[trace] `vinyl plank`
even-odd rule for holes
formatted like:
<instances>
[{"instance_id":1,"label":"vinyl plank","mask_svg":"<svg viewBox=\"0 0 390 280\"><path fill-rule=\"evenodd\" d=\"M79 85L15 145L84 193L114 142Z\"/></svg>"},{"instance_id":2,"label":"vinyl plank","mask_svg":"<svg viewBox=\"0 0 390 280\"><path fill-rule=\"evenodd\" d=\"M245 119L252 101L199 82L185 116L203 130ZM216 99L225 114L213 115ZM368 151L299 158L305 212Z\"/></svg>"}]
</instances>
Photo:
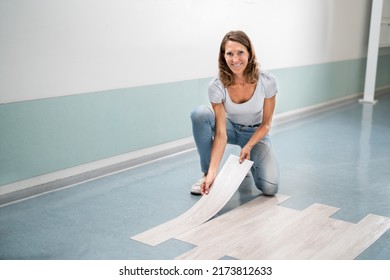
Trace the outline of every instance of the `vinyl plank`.
<instances>
[{"instance_id":1,"label":"vinyl plank","mask_svg":"<svg viewBox=\"0 0 390 280\"><path fill-rule=\"evenodd\" d=\"M347 222L330 218L327 217L338 209L326 205L314 204L305 210L287 226L282 226L277 230L272 232L272 238L265 242L259 242L258 239L252 238L251 247L236 246L228 255L236 258L243 259L315 259L319 260L340 259L354 259L366 249L390 227L388 218L374 215L369 215L363 220L357 224Z\"/></svg>"},{"instance_id":2,"label":"vinyl plank","mask_svg":"<svg viewBox=\"0 0 390 280\"><path fill-rule=\"evenodd\" d=\"M315 257L317 259L354 259L359 255L373 243L383 234L390 229L390 218L371 214L369 214L358 223L351 226L337 236L336 235L334 240L321 250L318 251Z\"/></svg>"},{"instance_id":3,"label":"vinyl plank","mask_svg":"<svg viewBox=\"0 0 390 280\"><path fill-rule=\"evenodd\" d=\"M261 246L255 246L254 250L247 251L243 250L237 253L242 259L305 259L305 255L309 255L312 250L316 251L318 247L322 245L322 243L318 241L324 228L328 223L329 217L340 209L320 204L314 204L299 213L292 221L285 226L273 232L272 238L271 238Z\"/></svg>"},{"instance_id":4,"label":"vinyl plank","mask_svg":"<svg viewBox=\"0 0 390 280\"><path fill-rule=\"evenodd\" d=\"M256 227L261 227L264 231L272 222L275 226L283 220L295 214L296 210L285 208L273 207L289 198L290 197L282 195L277 195L273 197L268 197L262 196L206 223L182 234L177 236L176 238L189 243L200 246L179 256L175 259L217 259L222 257L241 240L245 240L248 233ZM285 213L280 213L282 211Z\"/></svg>"},{"instance_id":5,"label":"vinyl plank","mask_svg":"<svg viewBox=\"0 0 390 280\"><path fill-rule=\"evenodd\" d=\"M220 240L220 237L226 233L238 230L248 224L257 223L252 219L261 219L262 216L271 215L267 212L276 208L272 207L288 199L290 197L283 195L278 195L271 197L261 196L241 206L236 208L225 214L217 217L199 226L185 232L177 236L176 239L196 245L200 245Z\"/></svg>"},{"instance_id":6,"label":"vinyl plank","mask_svg":"<svg viewBox=\"0 0 390 280\"><path fill-rule=\"evenodd\" d=\"M272 198L260 197L225 214L177 236L175 238L199 246L175 258L179 259L218 259L224 256L228 256L238 259L299 259L303 260L310 259L354 259L390 228L390 218L370 214L357 224L331 218L329 217L339 210L338 208L316 203L301 211L295 210L277 205L288 197L278 195Z\"/></svg>"},{"instance_id":7,"label":"vinyl plank","mask_svg":"<svg viewBox=\"0 0 390 280\"><path fill-rule=\"evenodd\" d=\"M196 204L180 216L155 227L151 229L131 237L134 240L153 246L155 246L175 236L199 225L207 221L217 214L229 200L236 191L252 166L253 162L247 160L242 163L239 163L239 157L231 154L228 158L218 174L208 195L204 195Z\"/></svg>"}]
</instances>

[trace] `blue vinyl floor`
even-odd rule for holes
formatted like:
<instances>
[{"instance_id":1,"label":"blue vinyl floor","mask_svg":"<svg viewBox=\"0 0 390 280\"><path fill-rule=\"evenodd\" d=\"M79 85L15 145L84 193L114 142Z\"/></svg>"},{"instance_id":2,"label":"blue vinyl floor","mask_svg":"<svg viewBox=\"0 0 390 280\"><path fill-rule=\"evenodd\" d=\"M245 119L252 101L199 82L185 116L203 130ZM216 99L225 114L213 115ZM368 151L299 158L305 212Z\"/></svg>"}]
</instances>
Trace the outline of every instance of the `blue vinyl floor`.
<instances>
[{"instance_id":1,"label":"blue vinyl floor","mask_svg":"<svg viewBox=\"0 0 390 280\"><path fill-rule=\"evenodd\" d=\"M191 249L192 245L173 239L154 247L134 241L130 237L176 217L185 212L199 200L199 196L189 195L190 186L201 176L196 149L169 156L169 157L103 177L0 207L0 259L18 260L29 259L51 260L112 259L171 259ZM356 223L370 213L390 217L390 93L377 96L378 103L374 105L354 103L275 126L270 133L274 150L280 163L281 181L279 193L291 197L280 205L300 210L316 202L340 208L332 217L338 219ZM218 215L222 214L261 195L249 177L245 179L237 192ZM390 231L389 230L356 259L390 259ZM231 153L238 154L239 148L228 145L224 159Z\"/></svg>"}]
</instances>

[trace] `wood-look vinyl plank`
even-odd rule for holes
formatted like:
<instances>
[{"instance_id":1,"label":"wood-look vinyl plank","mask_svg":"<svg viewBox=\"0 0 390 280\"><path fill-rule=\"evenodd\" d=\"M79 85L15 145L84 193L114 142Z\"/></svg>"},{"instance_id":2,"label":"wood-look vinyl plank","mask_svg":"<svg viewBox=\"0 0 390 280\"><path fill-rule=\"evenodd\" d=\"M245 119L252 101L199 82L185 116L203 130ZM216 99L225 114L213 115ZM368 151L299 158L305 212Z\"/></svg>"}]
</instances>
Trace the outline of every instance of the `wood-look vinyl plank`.
<instances>
[{"instance_id":1,"label":"wood-look vinyl plank","mask_svg":"<svg viewBox=\"0 0 390 280\"><path fill-rule=\"evenodd\" d=\"M239 255L241 259L306 259L322 246L327 246L321 240L322 233L329 223L332 222L328 217L340 209L325 205L317 204L313 204L298 214L293 223L290 223L286 226L279 229L281 230L274 231L272 238L261 244L250 251L241 250L235 254L234 250L231 254L235 256Z\"/></svg>"},{"instance_id":2,"label":"wood-look vinyl plank","mask_svg":"<svg viewBox=\"0 0 390 280\"><path fill-rule=\"evenodd\" d=\"M299 259L303 260L310 259L354 259L390 228L390 218L373 215L369 215L357 224L330 218L330 216L340 209L316 203L301 211L291 209L280 206L275 203L278 199L282 201L285 197L277 195L280 197L270 198L260 197L204 224L177 236L177 239L199 246L177 257L176 259L218 259L224 256L229 256L239 259Z\"/></svg>"},{"instance_id":3,"label":"wood-look vinyl plank","mask_svg":"<svg viewBox=\"0 0 390 280\"><path fill-rule=\"evenodd\" d=\"M258 242L262 242L263 239L266 239L266 234L272 234L272 228L274 228L285 220L290 219L294 213L292 209L272 207L267 213L277 213L277 215L266 219L265 223L248 223L239 228L234 230L226 229L224 234L220 234L213 238L211 238L204 242L199 246L186 253L185 253L175 259L218 259L226 255L233 256L230 254L236 247L241 249L247 247L251 248L253 244L253 237L247 233L250 232L255 228L259 228L257 231L258 235L257 238L259 238ZM216 242L215 239L219 239Z\"/></svg>"},{"instance_id":4,"label":"wood-look vinyl plank","mask_svg":"<svg viewBox=\"0 0 390 280\"><path fill-rule=\"evenodd\" d=\"M288 196L278 194L272 197L268 197L262 195L243 205L234 209L223 215L217 217L201 225L176 236L176 239L196 245L201 245L207 243L212 243L221 239L221 235L233 232L234 235L235 230L238 230L247 224L253 224L253 219L258 219L262 216L274 216L268 211L275 209L274 206L288 199Z\"/></svg>"},{"instance_id":5,"label":"wood-look vinyl plank","mask_svg":"<svg viewBox=\"0 0 390 280\"><path fill-rule=\"evenodd\" d=\"M309 229L303 237L297 242L288 244L286 250L288 253L282 256L278 256L279 259L291 259L310 260L321 259L319 260L330 259L335 259L334 253L325 257L320 257L316 254L321 250L334 242L335 238L352 226L350 223L342 221L329 218L329 219L318 224L317 230L313 230ZM269 259L276 258L271 255Z\"/></svg>"},{"instance_id":6,"label":"wood-look vinyl plank","mask_svg":"<svg viewBox=\"0 0 390 280\"><path fill-rule=\"evenodd\" d=\"M335 236L333 242L330 243L325 247L318 251L314 257L317 259L353 259L358 256L388 230L390 229L390 218L371 214L369 214L357 224L353 224L344 231Z\"/></svg>"},{"instance_id":7,"label":"wood-look vinyl plank","mask_svg":"<svg viewBox=\"0 0 390 280\"><path fill-rule=\"evenodd\" d=\"M134 240L153 246L157 245L179 234L198 226L207 221L217 214L229 200L233 195L240 185L254 162L246 160L242 163L239 163L239 157L230 154L228 158L218 174L208 195L203 195L197 203L183 214L173 219L153 228L131 237Z\"/></svg>"},{"instance_id":8,"label":"wood-look vinyl plank","mask_svg":"<svg viewBox=\"0 0 390 280\"><path fill-rule=\"evenodd\" d=\"M220 219L214 219L214 223L223 219L230 222L225 223L225 226L220 226L216 232L212 232L212 225L207 228L210 223L205 223L200 231L197 228L180 236L184 241L200 246L176 258L178 259L210 259L211 257L228 255L237 258L245 259L248 258L256 258L258 254L262 254L264 250L270 254L274 252L273 247L277 247L280 242L280 236L291 234L290 231L297 225L301 225L305 223L312 223L313 220L323 217L328 217L338 210L337 208L315 204L301 212L296 210L278 206L275 203L265 203L257 198L249 207L245 205L220 217ZM211 232L210 237L204 236ZM248 211L240 211L244 209ZM260 209L269 207L267 209ZM267 201L272 202L272 200Z\"/></svg>"},{"instance_id":9,"label":"wood-look vinyl plank","mask_svg":"<svg viewBox=\"0 0 390 280\"><path fill-rule=\"evenodd\" d=\"M266 231L268 226L275 227L284 220L288 219L294 215L297 210L285 208L273 207L277 204L289 198L286 196L278 195L273 197L266 197L262 196L229 212L180 235L175 238L199 246L177 257L176 259L217 259L222 257L238 242L246 239L247 233L251 231L255 227L260 227Z\"/></svg>"}]
</instances>

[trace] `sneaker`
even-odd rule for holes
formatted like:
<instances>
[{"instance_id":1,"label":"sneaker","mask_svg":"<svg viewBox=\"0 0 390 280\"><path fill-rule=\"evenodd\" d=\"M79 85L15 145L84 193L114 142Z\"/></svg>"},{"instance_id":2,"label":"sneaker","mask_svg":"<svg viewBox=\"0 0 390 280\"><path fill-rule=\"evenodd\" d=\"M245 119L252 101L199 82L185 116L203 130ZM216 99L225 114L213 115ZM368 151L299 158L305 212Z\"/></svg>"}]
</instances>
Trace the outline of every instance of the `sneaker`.
<instances>
[{"instance_id":1,"label":"sneaker","mask_svg":"<svg viewBox=\"0 0 390 280\"><path fill-rule=\"evenodd\" d=\"M201 195L200 187L203 181L203 177L202 179L199 179L196 183L191 186L191 194L196 195Z\"/></svg>"}]
</instances>

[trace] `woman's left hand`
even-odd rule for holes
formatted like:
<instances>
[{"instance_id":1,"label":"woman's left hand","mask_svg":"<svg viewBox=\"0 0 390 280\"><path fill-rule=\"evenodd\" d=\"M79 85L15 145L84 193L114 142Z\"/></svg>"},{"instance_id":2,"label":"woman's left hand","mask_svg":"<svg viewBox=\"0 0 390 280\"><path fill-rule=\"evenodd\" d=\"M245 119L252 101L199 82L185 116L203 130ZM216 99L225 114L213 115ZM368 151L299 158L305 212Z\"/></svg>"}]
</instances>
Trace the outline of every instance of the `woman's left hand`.
<instances>
[{"instance_id":1,"label":"woman's left hand","mask_svg":"<svg viewBox=\"0 0 390 280\"><path fill-rule=\"evenodd\" d=\"M239 162L241 163L245 160L250 160L250 156L251 148L247 145L245 146L241 149Z\"/></svg>"}]
</instances>

